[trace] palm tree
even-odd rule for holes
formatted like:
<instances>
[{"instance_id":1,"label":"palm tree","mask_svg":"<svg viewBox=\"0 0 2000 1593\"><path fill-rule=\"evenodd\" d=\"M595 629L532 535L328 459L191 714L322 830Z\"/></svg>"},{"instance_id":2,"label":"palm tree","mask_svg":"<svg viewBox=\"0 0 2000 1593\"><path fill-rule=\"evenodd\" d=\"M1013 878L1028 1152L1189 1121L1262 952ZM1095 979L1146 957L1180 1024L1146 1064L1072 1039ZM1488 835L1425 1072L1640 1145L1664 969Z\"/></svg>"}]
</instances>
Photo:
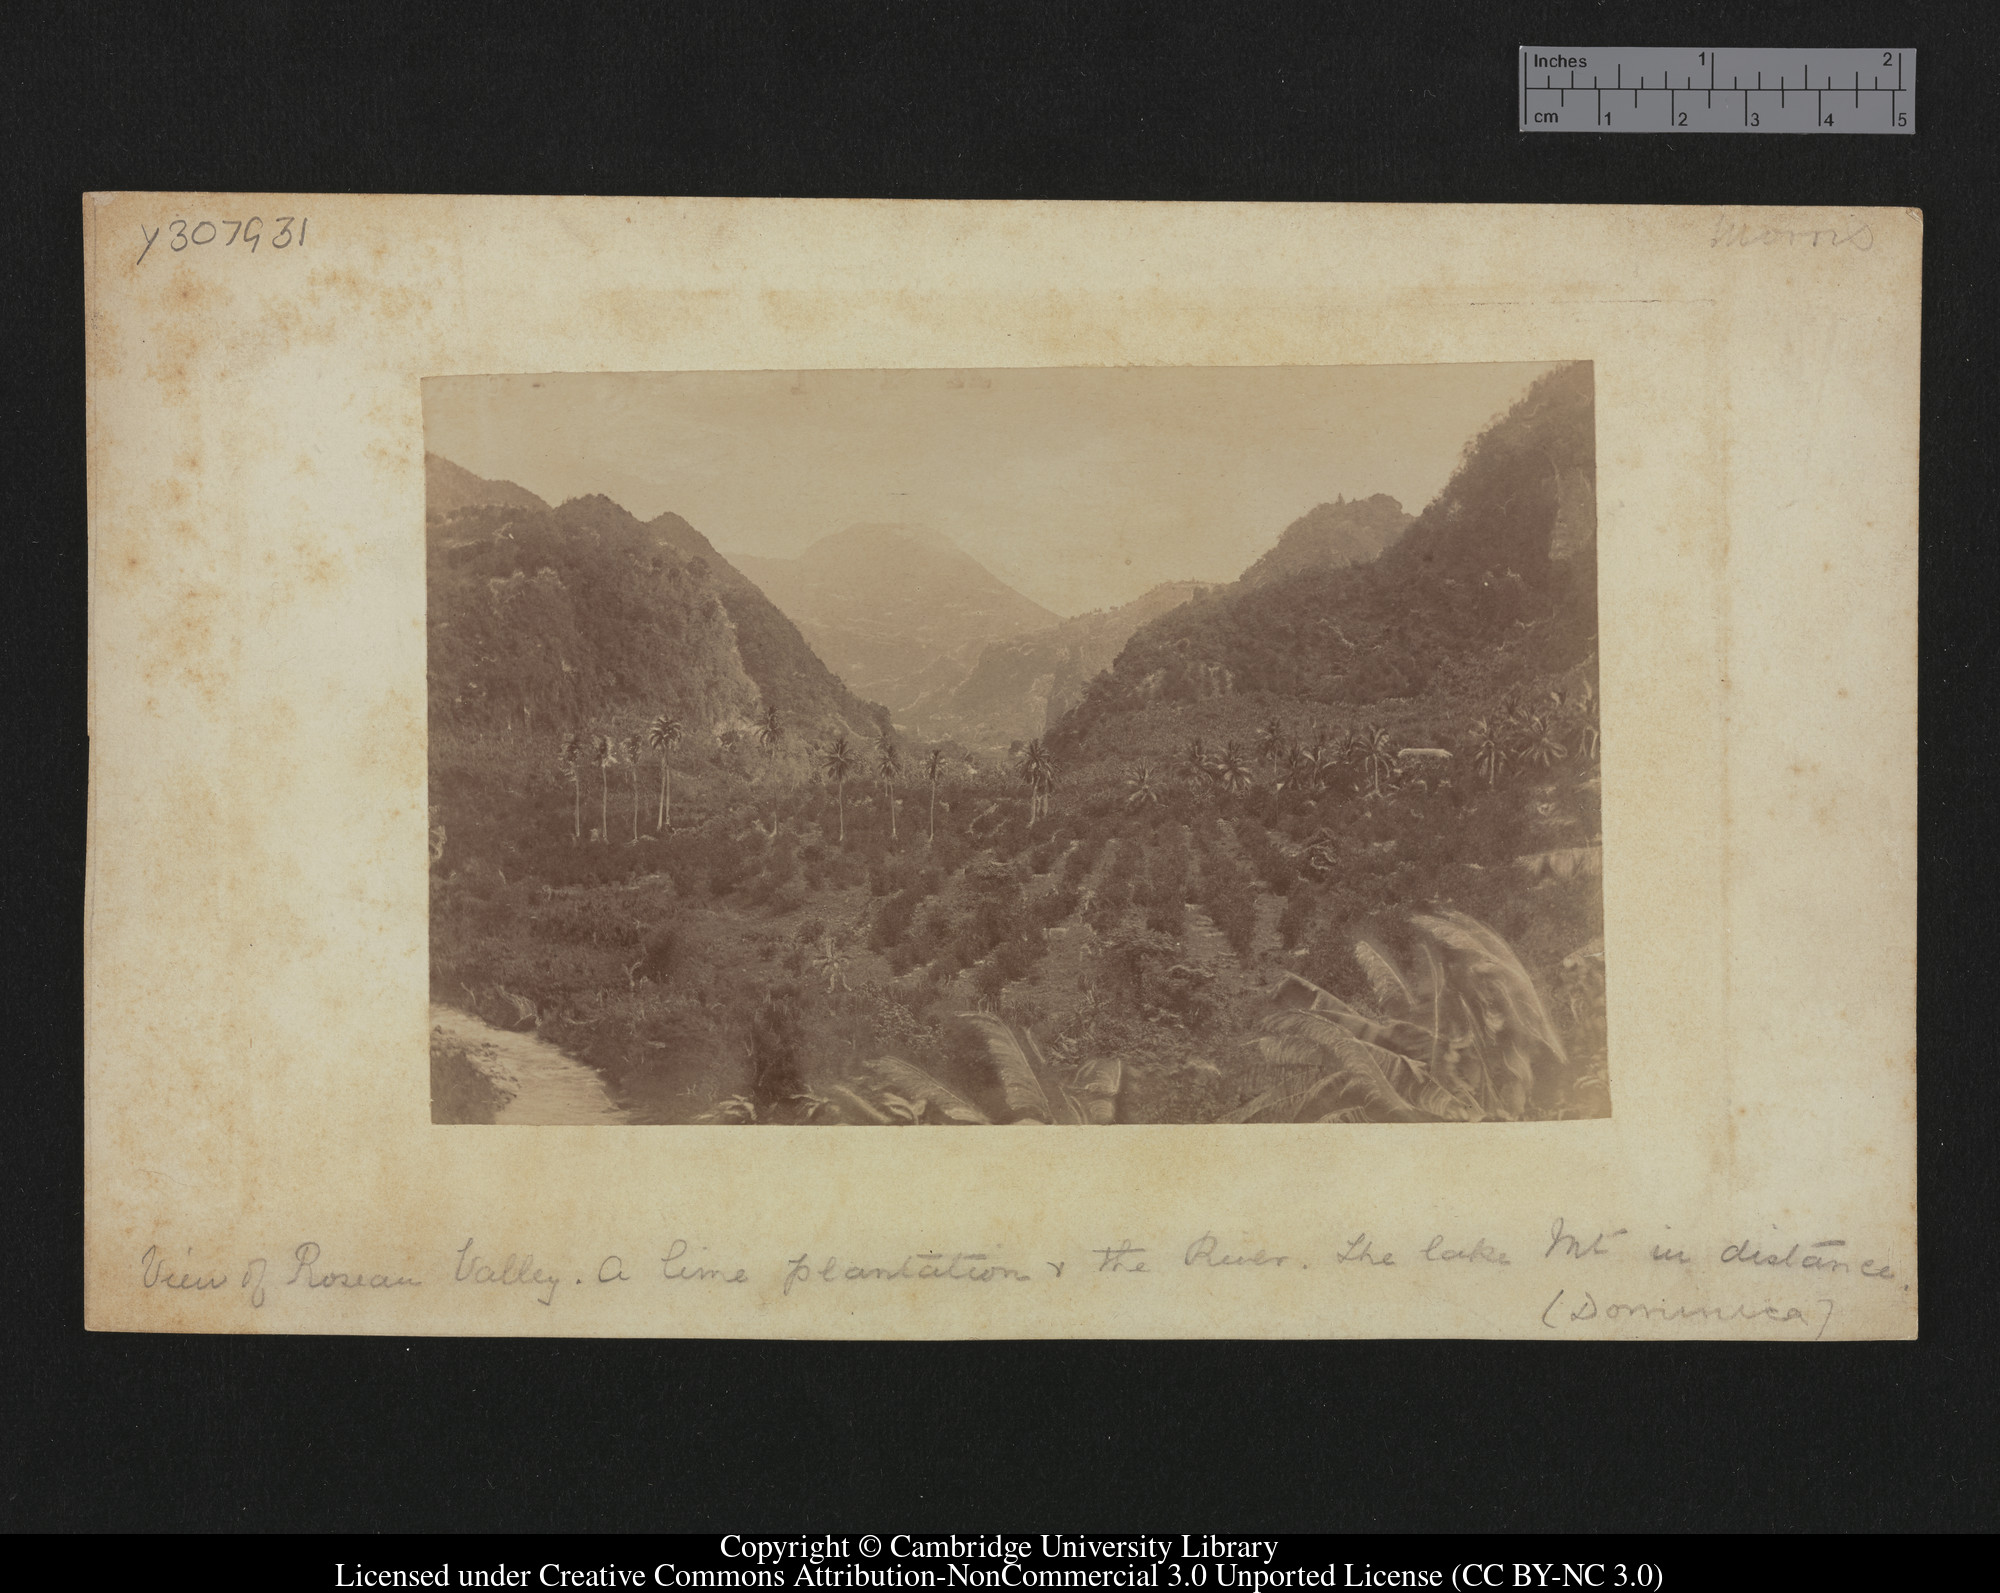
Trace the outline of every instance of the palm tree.
<instances>
[{"instance_id":1,"label":"palm tree","mask_svg":"<svg viewBox=\"0 0 2000 1593\"><path fill-rule=\"evenodd\" d=\"M827 993L831 995L838 990L850 989L845 973L848 958L835 944L832 934L822 935L812 956L812 960L816 973L825 980Z\"/></svg>"},{"instance_id":2,"label":"palm tree","mask_svg":"<svg viewBox=\"0 0 2000 1593\"><path fill-rule=\"evenodd\" d=\"M1278 791L1305 786L1309 788L1317 782L1320 770L1313 753L1295 744L1287 749L1282 766L1273 783L1273 789Z\"/></svg>"},{"instance_id":3,"label":"palm tree","mask_svg":"<svg viewBox=\"0 0 2000 1593\"><path fill-rule=\"evenodd\" d=\"M929 829L927 844L934 845L936 800L937 787L945 767L945 755L941 749L933 749L927 757L924 768L924 775L929 787Z\"/></svg>"},{"instance_id":4,"label":"palm tree","mask_svg":"<svg viewBox=\"0 0 2000 1593\"><path fill-rule=\"evenodd\" d=\"M608 735L598 734L593 739L594 758L601 770L601 804L599 837L601 842L608 842L608 782L609 770L617 762L617 749L614 739Z\"/></svg>"},{"instance_id":5,"label":"palm tree","mask_svg":"<svg viewBox=\"0 0 2000 1593\"><path fill-rule=\"evenodd\" d=\"M563 739L556 764L560 775L572 783L574 796L573 807L573 845L580 843L581 767L585 751L582 737L573 731Z\"/></svg>"},{"instance_id":6,"label":"palm tree","mask_svg":"<svg viewBox=\"0 0 2000 1593\"><path fill-rule=\"evenodd\" d=\"M1538 714L1529 717L1524 734L1521 755L1524 761L1545 771L1555 762L1567 756L1567 750L1547 717Z\"/></svg>"},{"instance_id":7,"label":"palm tree","mask_svg":"<svg viewBox=\"0 0 2000 1593\"><path fill-rule=\"evenodd\" d=\"M1393 776L1395 769L1395 758L1388 731L1382 727L1370 724L1364 727L1356 736L1356 749L1365 771L1369 774L1376 798L1381 797L1381 780L1385 774Z\"/></svg>"},{"instance_id":8,"label":"palm tree","mask_svg":"<svg viewBox=\"0 0 2000 1593\"><path fill-rule=\"evenodd\" d=\"M1577 725L1575 736L1575 750L1580 763L1596 761L1601 744L1598 701L1590 685L1586 682L1579 687L1571 708Z\"/></svg>"},{"instance_id":9,"label":"palm tree","mask_svg":"<svg viewBox=\"0 0 2000 1593\"><path fill-rule=\"evenodd\" d=\"M839 841L844 844L844 785L854 766L854 755L845 735L837 737L821 754L821 765L824 776L836 782L839 817Z\"/></svg>"},{"instance_id":10,"label":"palm tree","mask_svg":"<svg viewBox=\"0 0 2000 1593\"><path fill-rule=\"evenodd\" d=\"M1258 742L1258 756L1261 761L1274 764L1280 761L1287 740L1281 720L1274 716L1267 723L1260 734Z\"/></svg>"},{"instance_id":11,"label":"palm tree","mask_svg":"<svg viewBox=\"0 0 2000 1593\"><path fill-rule=\"evenodd\" d=\"M1128 776L1125 782L1129 791L1126 801L1126 806L1134 809L1159 803L1159 794L1153 783L1150 765L1142 765L1135 774Z\"/></svg>"},{"instance_id":12,"label":"palm tree","mask_svg":"<svg viewBox=\"0 0 2000 1593\"><path fill-rule=\"evenodd\" d=\"M781 735L780 714L776 705L768 705L761 717L756 733L761 744L768 749L776 744Z\"/></svg>"},{"instance_id":13,"label":"palm tree","mask_svg":"<svg viewBox=\"0 0 2000 1593\"><path fill-rule=\"evenodd\" d=\"M1214 766L1214 778L1228 794L1237 795L1249 789L1254 783L1254 772L1238 743L1232 740L1227 743L1223 753Z\"/></svg>"},{"instance_id":14,"label":"palm tree","mask_svg":"<svg viewBox=\"0 0 2000 1593\"><path fill-rule=\"evenodd\" d=\"M624 738L622 750L631 769L632 789L632 840L635 845L639 835L639 792L638 785L639 767L643 747L641 737L635 733Z\"/></svg>"},{"instance_id":15,"label":"palm tree","mask_svg":"<svg viewBox=\"0 0 2000 1593\"><path fill-rule=\"evenodd\" d=\"M1509 762L1509 755L1502 735L1487 718L1482 718L1474 722L1470 731L1474 744L1474 766L1476 771L1489 779L1489 789L1493 787Z\"/></svg>"},{"instance_id":16,"label":"palm tree","mask_svg":"<svg viewBox=\"0 0 2000 1593\"><path fill-rule=\"evenodd\" d=\"M680 720L664 712L653 720L647 732L647 744L660 752L662 779L656 831L665 831L670 813L670 787L669 758L684 736L685 728Z\"/></svg>"},{"instance_id":17,"label":"palm tree","mask_svg":"<svg viewBox=\"0 0 2000 1593\"><path fill-rule=\"evenodd\" d=\"M878 739L877 777L883 782L891 823L891 841L897 839L897 828L894 783L900 769L900 754L889 733L885 731Z\"/></svg>"},{"instance_id":18,"label":"palm tree","mask_svg":"<svg viewBox=\"0 0 2000 1593\"><path fill-rule=\"evenodd\" d=\"M1200 784L1211 778L1212 772L1204 741L1198 736L1189 741L1183 751L1182 760L1184 773L1191 783Z\"/></svg>"},{"instance_id":19,"label":"palm tree","mask_svg":"<svg viewBox=\"0 0 2000 1593\"><path fill-rule=\"evenodd\" d=\"M1029 743L1023 753L1021 775L1029 785L1031 798L1030 828L1039 815L1047 811L1048 793L1054 781L1054 760L1041 739L1037 738Z\"/></svg>"}]
</instances>

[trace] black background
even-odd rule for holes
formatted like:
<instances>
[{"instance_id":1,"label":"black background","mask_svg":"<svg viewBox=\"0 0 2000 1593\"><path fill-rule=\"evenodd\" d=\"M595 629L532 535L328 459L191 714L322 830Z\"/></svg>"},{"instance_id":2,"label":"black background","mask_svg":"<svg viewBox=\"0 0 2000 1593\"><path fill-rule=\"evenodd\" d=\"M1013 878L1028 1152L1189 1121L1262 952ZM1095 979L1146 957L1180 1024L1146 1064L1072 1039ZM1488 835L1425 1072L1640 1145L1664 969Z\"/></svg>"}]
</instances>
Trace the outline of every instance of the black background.
<instances>
[{"instance_id":1,"label":"black background","mask_svg":"<svg viewBox=\"0 0 2000 1593\"><path fill-rule=\"evenodd\" d=\"M922 1530L1952 1530L2000 1526L1994 1423L1995 1063L1985 827L1994 515L1994 34L1984 5L1505 5L595 6L467 11L266 1L257 7L43 6L10 13L0 96L8 202L4 634L11 834L5 866L7 1096L0 1271L7 1349L0 1377L0 1525L17 1530ZM81 936L85 773L80 199L85 189L1904 205L1926 212L1923 357L1922 1186L1924 1337L1917 1344L1820 1346L1311 1343L871 1345L191 1338L81 1332ZM1515 132L1515 47L1549 45L1875 46L1918 50L1916 137L1524 136Z\"/></svg>"}]
</instances>

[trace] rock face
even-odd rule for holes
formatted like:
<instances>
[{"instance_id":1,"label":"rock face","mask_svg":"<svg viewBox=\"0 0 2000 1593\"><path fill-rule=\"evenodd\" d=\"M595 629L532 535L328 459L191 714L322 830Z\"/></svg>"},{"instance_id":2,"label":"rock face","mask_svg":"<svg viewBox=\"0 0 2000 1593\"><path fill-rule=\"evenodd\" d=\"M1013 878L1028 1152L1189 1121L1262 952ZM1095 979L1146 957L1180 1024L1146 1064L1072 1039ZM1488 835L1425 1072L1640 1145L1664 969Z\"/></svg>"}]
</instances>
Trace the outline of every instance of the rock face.
<instances>
[{"instance_id":1,"label":"rock face","mask_svg":"<svg viewBox=\"0 0 2000 1593\"><path fill-rule=\"evenodd\" d=\"M734 562L798 628L817 654L857 693L902 712L970 670L984 644L1051 627L1059 618L1005 584L945 538L920 526L858 525L818 541L796 560L737 555Z\"/></svg>"},{"instance_id":2,"label":"rock face","mask_svg":"<svg viewBox=\"0 0 2000 1593\"><path fill-rule=\"evenodd\" d=\"M1239 582L1248 588L1278 581L1303 570L1335 568L1370 562L1401 535L1413 517L1405 513L1397 500L1383 493L1368 498L1320 504L1286 528L1275 545L1246 570Z\"/></svg>"},{"instance_id":3,"label":"rock face","mask_svg":"<svg viewBox=\"0 0 2000 1593\"><path fill-rule=\"evenodd\" d=\"M924 694L901 717L913 733L938 739L952 738L974 748L996 748L1040 736L1079 700L1090 679L1110 665L1138 627L1180 606L1207 588L1199 583L1179 582L1157 586L1129 604L1072 618L1039 632L983 645L955 679L947 679Z\"/></svg>"}]
</instances>

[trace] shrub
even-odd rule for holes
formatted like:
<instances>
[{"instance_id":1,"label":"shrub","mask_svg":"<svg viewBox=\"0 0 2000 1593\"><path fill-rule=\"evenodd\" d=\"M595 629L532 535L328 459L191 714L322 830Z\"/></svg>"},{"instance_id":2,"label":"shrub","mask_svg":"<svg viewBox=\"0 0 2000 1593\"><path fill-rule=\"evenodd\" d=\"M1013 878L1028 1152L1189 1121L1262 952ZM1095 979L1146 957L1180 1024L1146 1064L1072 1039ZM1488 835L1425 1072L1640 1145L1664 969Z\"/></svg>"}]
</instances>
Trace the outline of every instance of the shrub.
<instances>
[{"instance_id":1,"label":"shrub","mask_svg":"<svg viewBox=\"0 0 2000 1593\"><path fill-rule=\"evenodd\" d=\"M1313 918L1316 893L1302 882L1295 886L1279 919L1277 927L1282 945L1289 950L1300 946L1306 939Z\"/></svg>"}]
</instances>

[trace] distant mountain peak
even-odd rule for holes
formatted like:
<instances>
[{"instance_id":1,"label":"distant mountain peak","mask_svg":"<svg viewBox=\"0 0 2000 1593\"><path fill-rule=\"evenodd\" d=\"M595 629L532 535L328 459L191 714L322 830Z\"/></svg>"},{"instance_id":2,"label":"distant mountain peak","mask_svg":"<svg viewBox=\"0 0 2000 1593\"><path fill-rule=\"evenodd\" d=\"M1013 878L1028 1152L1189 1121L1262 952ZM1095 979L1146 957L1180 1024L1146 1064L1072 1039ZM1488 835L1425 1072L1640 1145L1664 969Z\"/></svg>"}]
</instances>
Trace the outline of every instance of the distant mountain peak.
<instances>
[{"instance_id":1,"label":"distant mountain peak","mask_svg":"<svg viewBox=\"0 0 2000 1593\"><path fill-rule=\"evenodd\" d=\"M443 456L427 451L425 455L426 491L426 516L444 516L465 508L486 504L546 511L550 506L536 494L509 480L489 480L478 476Z\"/></svg>"},{"instance_id":2,"label":"distant mountain peak","mask_svg":"<svg viewBox=\"0 0 2000 1593\"><path fill-rule=\"evenodd\" d=\"M856 692L900 710L939 688L938 666L964 653L968 667L980 644L1054 626L1060 618L1012 588L945 536L918 525L862 523L821 538L792 560L739 555L734 562L799 628L816 651Z\"/></svg>"},{"instance_id":3,"label":"distant mountain peak","mask_svg":"<svg viewBox=\"0 0 2000 1593\"><path fill-rule=\"evenodd\" d=\"M799 557L808 561L829 556L846 556L859 551L894 551L910 547L962 557L970 557L949 538L929 527L918 524L864 522L854 524L820 538L808 546Z\"/></svg>"}]
</instances>

